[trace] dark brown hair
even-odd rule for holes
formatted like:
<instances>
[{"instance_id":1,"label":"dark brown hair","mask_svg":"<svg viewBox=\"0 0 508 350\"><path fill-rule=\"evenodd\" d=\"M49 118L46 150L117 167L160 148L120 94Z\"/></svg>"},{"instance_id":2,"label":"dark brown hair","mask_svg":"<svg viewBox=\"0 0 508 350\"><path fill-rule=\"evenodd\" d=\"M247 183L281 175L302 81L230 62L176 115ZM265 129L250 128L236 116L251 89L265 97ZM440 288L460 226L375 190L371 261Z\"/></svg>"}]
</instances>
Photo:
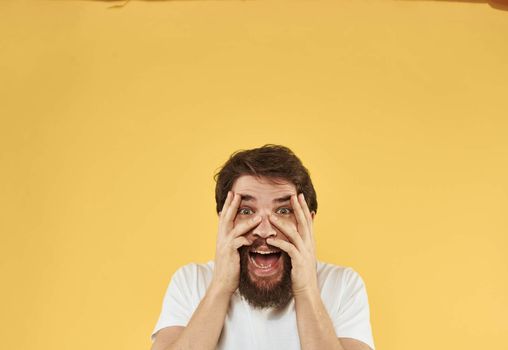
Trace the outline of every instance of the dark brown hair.
<instances>
[{"instance_id":1,"label":"dark brown hair","mask_svg":"<svg viewBox=\"0 0 508 350\"><path fill-rule=\"evenodd\" d=\"M275 182L282 180L287 181L295 185L297 193L303 193L310 211L317 212L317 203L316 194L308 171L303 165L299 158L288 148L284 146L272 144L267 144L258 148L247 150L241 150L232 154L229 159L214 176L216 183L215 196L217 214L221 211L228 193L231 189L236 179L243 175L250 175L258 177L266 177Z\"/></svg>"}]
</instances>

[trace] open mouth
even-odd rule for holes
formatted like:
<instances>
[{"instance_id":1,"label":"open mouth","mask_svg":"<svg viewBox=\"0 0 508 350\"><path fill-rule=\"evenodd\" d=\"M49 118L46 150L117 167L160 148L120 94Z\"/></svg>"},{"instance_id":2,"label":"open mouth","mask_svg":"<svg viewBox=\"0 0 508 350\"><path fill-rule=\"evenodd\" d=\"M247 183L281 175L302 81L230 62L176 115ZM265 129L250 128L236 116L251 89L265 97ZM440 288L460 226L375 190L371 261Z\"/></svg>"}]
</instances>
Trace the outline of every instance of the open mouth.
<instances>
[{"instance_id":1,"label":"open mouth","mask_svg":"<svg viewBox=\"0 0 508 350\"><path fill-rule=\"evenodd\" d=\"M252 263L257 269L269 271L277 267L281 256L281 251L249 251L249 259Z\"/></svg>"}]
</instances>

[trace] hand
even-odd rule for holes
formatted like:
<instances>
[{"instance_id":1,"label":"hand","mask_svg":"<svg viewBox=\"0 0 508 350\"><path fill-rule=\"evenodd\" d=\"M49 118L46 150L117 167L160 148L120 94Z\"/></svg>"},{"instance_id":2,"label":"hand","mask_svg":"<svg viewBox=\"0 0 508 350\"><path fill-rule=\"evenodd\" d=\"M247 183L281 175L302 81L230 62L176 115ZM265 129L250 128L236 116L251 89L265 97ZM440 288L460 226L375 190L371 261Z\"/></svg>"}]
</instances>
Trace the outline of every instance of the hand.
<instances>
[{"instance_id":1,"label":"hand","mask_svg":"<svg viewBox=\"0 0 508 350\"><path fill-rule=\"evenodd\" d=\"M232 295L238 287L239 283L240 265L240 258L238 250L241 246L249 245L253 244L244 235L257 225L260 221L260 217L256 216L239 224L234 227L234 219L236 216L241 199L240 194L234 194L229 191L220 215L217 240L214 271L211 285L220 290L228 293Z\"/></svg>"},{"instance_id":2,"label":"hand","mask_svg":"<svg viewBox=\"0 0 508 350\"><path fill-rule=\"evenodd\" d=\"M297 221L297 227L279 219L274 214L270 215L270 221L284 234L289 238L290 242L274 238L267 238L267 243L277 247L288 253L291 259L292 266L292 270L291 274L293 294L296 296L309 290L314 291L318 291L317 276L317 261L315 255L315 244L313 232L313 220L303 194L299 194L298 197L295 195L291 196L291 202Z\"/></svg>"}]
</instances>

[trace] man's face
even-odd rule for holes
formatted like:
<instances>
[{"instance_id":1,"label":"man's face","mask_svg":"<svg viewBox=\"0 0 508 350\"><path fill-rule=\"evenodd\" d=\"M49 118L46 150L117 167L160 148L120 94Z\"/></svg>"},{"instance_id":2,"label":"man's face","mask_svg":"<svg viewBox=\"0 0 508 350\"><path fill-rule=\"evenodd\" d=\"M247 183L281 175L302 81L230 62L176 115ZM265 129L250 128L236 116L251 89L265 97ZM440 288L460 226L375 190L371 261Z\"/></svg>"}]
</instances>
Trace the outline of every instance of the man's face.
<instances>
[{"instance_id":1,"label":"man's face","mask_svg":"<svg viewBox=\"0 0 508 350\"><path fill-rule=\"evenodd\" d=\"M296 189L294 185L286 181L280 184L272 182L267 178L259 179L250 175L243 175L236 180L232 188L232 192L240 194L242 199L234 222L235 226L244 220L248 220L257 214L261 217L261 223L244 236L253 244L239 248L240 258L240 276L239 291L252 306L260 308L271 307L279 308L285 306L292 296L291 281L291 261L289 255L277 248L266 243L266 238L273 237L288 241L289 240L284 234L271 224L268 217L273 212L280 220L284 220L296 226L297 222L290 201L290 196L296 194Z\"/></svg>"}]
</instances>

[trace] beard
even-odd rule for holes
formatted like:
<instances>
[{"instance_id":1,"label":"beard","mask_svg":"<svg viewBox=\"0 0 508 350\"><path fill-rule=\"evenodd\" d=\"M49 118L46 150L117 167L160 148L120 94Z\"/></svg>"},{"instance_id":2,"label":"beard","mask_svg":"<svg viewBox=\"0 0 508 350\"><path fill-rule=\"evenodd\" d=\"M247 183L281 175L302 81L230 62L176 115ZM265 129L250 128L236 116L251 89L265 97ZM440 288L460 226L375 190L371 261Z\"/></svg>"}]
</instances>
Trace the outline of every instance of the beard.
<instances>
[{"instance_id":1,"label":"beard","mask_svg":"<svg viewBox=\"0 0 508 350\"><path fill-rule=\"evenodd\" d=\"M239 290L240 293L252 307L260 309L269 308L282 309L293 298L291 274L292 266L290 256L282 250L280 258L283 263L282 279L277 276L262 277L258 277L257 281L253 281L248 271L249 257L249 251L252 246L243 246L238 249L240 256L240 267ZM278 279L273 281L270 279Z\"/></svg>"}]
</instances>

